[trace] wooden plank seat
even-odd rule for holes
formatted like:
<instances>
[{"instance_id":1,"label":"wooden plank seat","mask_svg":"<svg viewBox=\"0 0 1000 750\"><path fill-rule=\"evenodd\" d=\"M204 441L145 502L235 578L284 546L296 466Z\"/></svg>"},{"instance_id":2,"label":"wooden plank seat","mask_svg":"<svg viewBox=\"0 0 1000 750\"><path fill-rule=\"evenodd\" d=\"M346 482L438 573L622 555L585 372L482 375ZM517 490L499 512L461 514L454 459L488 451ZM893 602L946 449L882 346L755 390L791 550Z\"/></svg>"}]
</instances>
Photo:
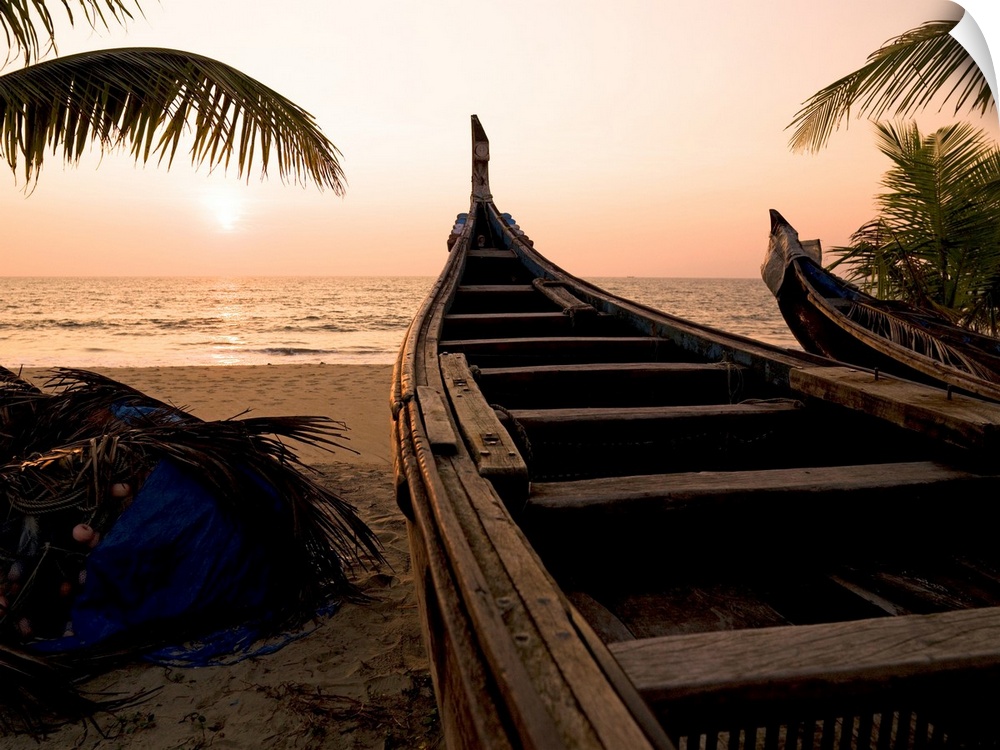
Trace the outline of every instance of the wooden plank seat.
<instances>
[{"instance_id":1,"label":"wooden plank seat","mask_svg":"<svg viewBox=\"0 0 1000 750\"><path fill-rule=\"evenodd\" d=\"M514 296L527 295L532 297L536 296L536 291L531 284L474 284L470 285L464 284L456 287L456 294L461 295L473 295L478 294L504 296Z\"/></svg>"},{"instance_id":2,"label":"wooden plank seat","mask_svg":"<svg viewBox=\"0 0 1000 750\"><path fill-rule=\"evenodd\" d=\"M747 507L769 514L789 512L808 504L814 509L832 510L845 501L862 496L865 503L874 504L896 498L909 498L914 512L920 498L971 497L984 499L1000 497L1000 478L965 471L931 461L755 470L674 473L533 484L527 507L533 511L565 515L589 513L612 515L627 514L630 523L652 522L658 517L695 507L712 509L723 513Z\"/></svg>"},{"instance_id":3,"label":"wooden plank seat","mask_svg":"<svg viewBox=\"0 0 1000 750\"><path fill-rule=\"evenodd\" d=\"M506 409L501 413L504 422L525 436L530 448L530 459L534 481L545 481L553 477L578 478L600 476L662 473L668 471L748 468L766 462L786 461L786 452L800 450L808 418L800 403L792 400L775 400L755 403L638 407L613 407L546 409Z\"/></svg>"},{"instance_id":4,"label":"wooden plank seat","mask_svg":"<svg viewBox=\"0 0 1000 750\"><path fill-rule=\"evenodd\" d=\"M793 368L789 373L790 387L800 394L854 409L864 410L888 422L919 431L928 437L942 439L957 446L979 450L992 458L1000 446L1000 404L987 402L889 376L849 367L816 367L812 368Z\"/></svg>"},{"instance_id":5,"label":"wooden plank seat","mask_svg":"<svg viewBox=\"0 0 1000 750\"><path fill-rule=\"evenodd\" d=\"M545 336L539 337L480 339L460 339L442 340L439 344L440 351L465 353L471 362L484 366L512 366L520 364L537 365L562 363L569 364L599 361L612 362L668 359L674 345L667 340L644 336Z\"/></svg>"},{"instance_id":6,"label":"wooden plank seat","mask_svg":"<svg viewBox=\"0 0 1000 750\"><path fill-rule=\"evenodd\" d=\"M771 568L779 576L792 557L822 577L855 559L868 566L870 558L885 553L919 561L963 550L991 549L991 507L1000 495L1000 478L968 472L930 461L851 465L685 472L559 481L534 481L519 522L540 552L568 567L586 567L588 576L610 577L625 570L651 569L650 576L663 576L673 563L690 573L690 555L697 555L699 569L718 571ZM976 597L973 584L958 585L972 575L956 571L954 585L956 596ZM935 596L907 591L904 603L923 596L925 612L937 609ZM1000 585L985 580L980 587L991 590L992 603L1000 598ZM872 600L859 589L865 584L857 577L854 595ZM941 514L942 498L948 498L950 516Z\"/></svg>"},{"instance_id":7,"label":"wooden plank seat","mask_svg":"<svg viewBox=\"0 0 1000 750\"><path fill-rule=\"evenodd\" d=\"M601 430L609 429L620 423L641 428L642 424L655 423L667 430L672 425L681 425L691 422L697 422L699 431L706 429L704 420L725 421L744 421L748 420L771 421L799 413L802 408L802 403L789 399L776 399L759 401L748 401L735 404L702 404L678 406L632 407L627 408L607 407L592 407L549 409L518 409L510 411L510 416L527 428L558 428L563 425L575 430L592 426Z\"/></svg>"},{"instance_id":8,"label":"wooden plank seat","mask_svg":"<svg viewBox=\"0 0 1000 750\"><path fill-rule=\"evenodd\" d=\"M529 283L509 283L507 284L462 284L456 288L454 300L450 312L459 313L492 312L496 313L505 312L552 311L552 302L542 295Z\"/></svg>"},{"instance_id":9,"label":"wooden plank seat","mask_svg":"<svg viewBox=\"0 0 1000 750\"><path fill-rule=\"evenodd\" d=\"M470 248L467 252L467 257L472 258L490 260L503 260L516 259L517 257L515 252L506 248Z\"/></svg>"},{"instance_id":10,"label":"wooden plank seat","mask_svg":"<svg viewBox=\"0 0 1000 750\"><path fill-rule=\"evenodd\" d=\"M490 400L510 408L537 406L561 407L586 404L593 406L664 405L724 403L741 400L751 376L739 365L719 363L653 362L620 362L616 363L590 363L520 367L480 367L476 375L477 381Z\"/></svg>"},{"instance_id":11,"label":"wooden plank seat","mask_svg":"<svg viewBox=\"0 0 1000 750\"><path fill-rule=\"evenodd\" d=\"M608 335L617 321L613 317L602 313L591 317L585 321L565 315L561 312L508 312L504 313L469 313L445 315L444 320L444 337L452 339L481 338L503 338L584 335Z\"/></svg>"},{"instance_id":12,"label":"wooden plank seat","mask_svg":"<svg viewBox=\"0 0 1000 750\"><path fill-rule=\"evenodd\" d=\"M490 247L492 248L474 248L469 250L466 256L466 263L462 281L464 286L468 286L484 284L488 285L507 284L525 285L530 283L532 276L521 264L515 252L511 249Z\"/></svg>"},{"instance_id":13,"label":"wooden plank seat","mask_svg":"<svg viewBox=\"0 0 1000 750\"><path fill-rule=\"evenodd\" d=\"M755 720L768 716L768 705L775 720L826 720L834 716L874 714L902 708L931 714L924 721L949 721L952 732L970 731L975 737L975 723L994 723L996 714L982 713L997 698L1000 675L1000 607L790 627L774 627L624 641L608 646L623 669L666 726L685 733L703 727L734 725L752 715Z\"/></svg>"}]
</instances>

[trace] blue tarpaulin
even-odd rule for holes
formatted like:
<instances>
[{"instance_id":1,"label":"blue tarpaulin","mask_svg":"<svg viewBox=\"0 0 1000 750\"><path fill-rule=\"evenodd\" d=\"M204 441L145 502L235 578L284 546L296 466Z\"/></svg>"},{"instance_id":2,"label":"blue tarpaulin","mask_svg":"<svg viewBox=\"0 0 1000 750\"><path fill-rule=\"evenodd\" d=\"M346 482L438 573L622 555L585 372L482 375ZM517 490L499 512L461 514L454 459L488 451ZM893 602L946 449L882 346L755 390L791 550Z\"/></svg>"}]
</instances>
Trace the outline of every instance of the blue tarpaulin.
<instances>
[{"instance_id":1,"label":"blue tarpaulin","mask_svg":"<svg viewBox=\"0 0 1000 750\"><path fill-rule=\"evenodd\" d=\"M298 587L287 582L293 566L287 556L292 553L280 530L289 528L287 513L271 492L248 480L248 492L260 492L260 497L246 499L253 513L236 513L219 500L208 486L186 469L169 460L161 460L152 471L131 503L86 559L86 581L72 608L73 635L35 645L42 651L66 651L97 644L124 633L142 633L144 628L161 630L176 623L178 635L196 632L200 623L216 631L194 651L207 657L245 646L259 633L252 623L262 624L295 604L291 599ZM220 623L244 622L243 627L218 631Z\"/></svg>"}]
</instances>

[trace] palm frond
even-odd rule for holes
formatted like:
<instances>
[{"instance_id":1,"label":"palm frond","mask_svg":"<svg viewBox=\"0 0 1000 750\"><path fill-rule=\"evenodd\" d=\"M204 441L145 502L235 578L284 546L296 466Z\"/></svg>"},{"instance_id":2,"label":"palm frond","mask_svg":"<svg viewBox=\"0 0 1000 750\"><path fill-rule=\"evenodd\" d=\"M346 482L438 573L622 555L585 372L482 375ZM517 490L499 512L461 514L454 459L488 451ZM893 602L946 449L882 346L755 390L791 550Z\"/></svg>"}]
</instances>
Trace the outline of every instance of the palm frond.
<instances>
[{"instance_id":1,"label":"palm frond","mask_svg":"<svg viewBox=\"0 0 1000 750\"><path fill-rule=\"evenodd\" d=\"M964 122L947 126L925 135L912 123L879 123L876 127L879 148L893 163L881 180L885 191L878 196L879 214L852 234L850 247L832 249L839 258L833 265L848 263L849 277L860 282L862 287L882 299L901 299L919 307L941 311L963 326L995 334L1000 293L1000 150L979 130Z\"/></svg>"},{"instance_id":2,"label":"palm frond","mask_svg":"<svg viewBox=\"0 0 1000 750\"><path fill-rule=\"evenodd\" d=\"M322 133L310 114L258 81L221 62L192 53L156 48L124 48L65 56L0 76L0 154L16 174L20 167L28 184L35 179L47 153L60 154L66 163L76 163L87 148L96 144L103 152L126 147L138 163L153 159L170 167L187 130L191 137L190 158L195 166L234 168L241 177L259 163L263 177L275 161L281 179L304 183L310 180L341 195L344 191L344 176L338 159L339 151Z\"/></svg>"},{"instance_id":3,"label":"palm frond","mask_svg":"<svg viewBox=\"0 0 1000 750\"><path fill-rule=\"evenodd\" d=\"M4 29L8 48L11 52L23 54L25 65L30 65L32 61L55 49L55 27L54 20L48 8L52 3L44 0L3 0L0 4L0 25ZM129 7L134 5L136 10L141 11L138 3L127 0L78 0L84 19L92 27L102 26L109 29L109 18L123 26L133 17ZM76 23L69 0L61 0L71 26ZM39 27L43 30L41 39L38 32Z\"/></svg>"},{"instance_id":4,"label":"palm frond","mask_svg":"<svg viewBox=\"0 0 1000 750\"><path fill-rule=\"evenodd\" d=\"M990 382L997 382L997 370L981 364L971 352L949 343L933 331L909 319L899 311L889 310L856 299L846 311L846 315L866 329L899 345L948 366Z\"/></svg>"},{"instance_id":5,"label":"palm frond","mask_svg":"<svg viewBox=\"0 0 1000 750\"><path fill-rule=\"evenodd\" d=\"M939 20L928 22L889 41L870 56L864 66L820 90L806 101L787 128L795 128L788 146L794 151L818 151L824 146L832 133L855 108L856 116L877 119L891 110L898 116L908 116L924 108L941 92L945 92L941 106L954 98L956 112L964 108L985 113L996 106L987 80L967 50L950 33L958 21Z\"/></svg>"},{"instance_id":6,"label":"palm frond","mask_svg":"<svg viewBox=\"0 0 1000 750\"><path fill-rule=\"evenodd\" d=\"M75 688L72 676L59 665L14 647L0 644L0 735L20 733L42 734L56 724L91 716L102 708L101 704L80 694Z\"/></svg>"}]
</instances>

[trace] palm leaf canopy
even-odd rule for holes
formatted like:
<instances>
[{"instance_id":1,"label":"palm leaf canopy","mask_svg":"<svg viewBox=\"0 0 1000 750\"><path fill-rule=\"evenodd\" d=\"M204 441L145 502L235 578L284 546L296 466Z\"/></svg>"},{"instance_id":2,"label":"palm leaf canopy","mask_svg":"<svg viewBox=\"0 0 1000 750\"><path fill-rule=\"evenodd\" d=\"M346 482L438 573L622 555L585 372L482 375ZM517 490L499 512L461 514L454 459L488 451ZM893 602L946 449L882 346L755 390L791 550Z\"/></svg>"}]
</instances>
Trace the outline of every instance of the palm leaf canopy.
<instances>
[{"instance_id":1,"label":"palm leaf canopy","mask_svg":"<svg viewBox=\"0 0 1000 750\"><path fill-rule=\"evenodd\" d=\"M956 112L964 108L984 114L996 106L987 80L967 50L950 33L958 21L939 20L926 23L889 41L870 56L864 66L820 90L805 102L788 127L795 129L788 146L794 151L820 151L833 131L855 106L857 115L876 120L891 109L896 116L907 117L924 108L941 92L945 92L942 104L954 99Z\"/></svg>"},{"instance_id":2,"label":"palm leaf canopy","mask_svg":"<svg viewBox=\"0 0 1000 750\"><path fill-rule=\"evenodd\" d=\"M983 132L966 123L952 124L925 135L912 123L880 123L876 127L879 149L892 161L892 168L883 175L882 184L887 191L878 196L879 215L854 233L851 246L832 249L840 257L830 268L846 262L850 276L880 297L901 299L922 307L936 309L963 325L995 334L1000 300L1000 149Z\"/></svg>"},{"instance_id":3,"label":"palm leaf canopy","mask_svg":"<svg viewBox=\"0 0 1000 750\"><path fill-rule=\"evenodd\" d=\"M194 165L234 167L240 177L259 159L264 176L274 159L282 180L302 181L306 177L340 195L344 193L344 179L336 147L324 136L311 115L270 88L226 64L195 54L160 48L122 48L65 56L0 76L0 152L15 173L20 166L27 181L35 179L47 153L61 154L65 162L76 163L90 144L97 144L103 152L127 145L135 160L172 164L183 135L189 128L194 139L189 154Z\"/></svg>"},{"instance_id":4,"label":"palm leaf canopy","mask_svg":"<svg viewBox=\"0 0 1000 750\"><path fill-rule=\"evenodd\" d=\"M0 24L5 32L8 49L23 54L25 66L55 47L55 29L53 19L45 0L0 0ZM139 9L138 4L124 0L77 0L86 21L95 28L99 25L109 28L109 17L122 25L133 17L128 6L134 5ZM71 26L75 21L70 0L61 0ZM38 32L39 25L44 32L41 39Z\"/></svg>"}]
</instances>

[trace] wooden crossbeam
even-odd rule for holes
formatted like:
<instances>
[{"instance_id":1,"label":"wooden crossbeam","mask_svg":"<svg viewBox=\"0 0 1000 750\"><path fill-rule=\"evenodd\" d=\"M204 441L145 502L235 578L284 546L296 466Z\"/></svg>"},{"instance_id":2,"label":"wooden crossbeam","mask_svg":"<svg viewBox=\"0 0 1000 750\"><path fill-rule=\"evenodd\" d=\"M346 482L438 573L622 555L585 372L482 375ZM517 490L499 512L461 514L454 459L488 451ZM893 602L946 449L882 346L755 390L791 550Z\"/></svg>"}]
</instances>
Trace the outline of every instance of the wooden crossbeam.
<instances>
[{"instance_id":1,"label":"wooden crossbeam","mask_svg":"<svg viewBox=\"0 0 1000 750\"><path fill-rule=\"evenodd\" d=\"M632 361L664 359L660 352L668 352L672 346L669 342L646 336L628 337L606 336L543 336L537 337L481 339L462 339L442 340L438 346L441 351L462 352L477 363L506 365L513 363L547 364L562 363L566 364L597 361Z\"/></svg>"},{"instance_id":2,"label":"wooden crossbeam","mask_svg":"<svg viewBox=\"0 0 1000 750\"><path fill-rule=\"evenodd\" d=\"M740 507L753 507L772 518L786 510L807 507L814 511L835 511L839 503L848 498L870 502L874 506L919 495L978 497L1000 497L1000 478L976 474L929 461L880 464L732 471L714 471L604 478L563 482L538 482L533 484L528 508L549 513L566 513L606 509L617 514L628 514L630 522L641 523L640 513L650 522L654 516L695 507L716 507L720 510L731 510Z\"/></svg>"},{"instance_id":3,"label":"wooden crossbeam","mask_svg":"<svg viewBox=\"0 0 1000 750\"><path fill-rule=\"evenodd\" d=\"M515 259L517 256L512 250L504 248L472 248L468 250L467 255L469 258L488 259Z\"/></svg>"},{"instance_id":4,"label":"wooden crossbeam","mask_svg":"<svg viewBox=\"0 0 1000 750\"><path fill-rule=\"evenodd\" d=\"M707 706L734 705L755 701L804 700L811 696L828 700L883 688L898 687L907 680L960 674L971 681L979 674L1000 672L1000 607L791 627L776 627L653 638L610 644L612 653L654 710L703 703Z\"/></svg>"},{"instance_id":5,"label":"wooden crossbeam","mask_svg":"<svg viewBox=\"0 0 1000 750\"><path fill-rule=\"evenodd\" d=\"M873 414L882 419L965 448L981 449L993 455L1000 446L1000 405L956 394L950 396L946 391L884 375L847 367L793 368L788 374L791 388L801 394Z\"/></svg>"},{"instance_id":6,"label":"wooden crossbeam","mask_svg":"<svg viewBox=\"0 0 1000 750\"><path fill-rule=\"evenodd\" d=\"M560 312L512 312L510 313L471 313L446 315L444 319L445 326L444 335L452 339L481 338L551 335L570 335L574 330L574 320Z\"/></svg>"},{"instance_id":7,"label":"wooden crossbeam","mask_svg":"<svg viewBox=\"0 0 1000 750\"><path fill-rule=\"evenodd\" d=\"M551 302L537 292L531 284L464 284L457 287L452 312L459 313L484 312L551 311Z\"/></svg>"},{"instance_id":8,"label":"wooden crossbeam","mask_svg":"<svg viewBox=\"0 0 1000 750\"><path fill-rule=\"evenodd\" d=\"M600 428L611 428L615 425L639 426L645 423L660 423L665 429L690 423L702 432L711 431L710 422L754 420L796 414L802 409L800 402L784 399L766 401L720 404L640 407L563 408L559 409L518 409L510 411L510 415L526 428L563 426L570 428L593 426Z\"/></svg>"},{"instance_id":9,"label":"wooden crossbeam","mask_svg":"<svg viewBox=\"0 0 1000 750\"><path fill-rule=\"evenodd\" d=\"M466 359L463 354L440 354L439 359L442 377L456 420L480 475L491 481L504 501L521 503L528 493L528 474L526 465L516 445L498 418L494 410L486 401L475 382Z\"/></svg>"},{"instance_id":10,"label":"wooden crossbeam","mask_svg":"<svg viewBox=\"0 0 1000 750\"><path fill-rule=\"evenodd\" d=\"M472 285L461 285L457 287L456 294L486 294L512 296L515 295L527 295L534 296L536 291L531 284L476 284Z\"/></svg>"}]
</instances>

